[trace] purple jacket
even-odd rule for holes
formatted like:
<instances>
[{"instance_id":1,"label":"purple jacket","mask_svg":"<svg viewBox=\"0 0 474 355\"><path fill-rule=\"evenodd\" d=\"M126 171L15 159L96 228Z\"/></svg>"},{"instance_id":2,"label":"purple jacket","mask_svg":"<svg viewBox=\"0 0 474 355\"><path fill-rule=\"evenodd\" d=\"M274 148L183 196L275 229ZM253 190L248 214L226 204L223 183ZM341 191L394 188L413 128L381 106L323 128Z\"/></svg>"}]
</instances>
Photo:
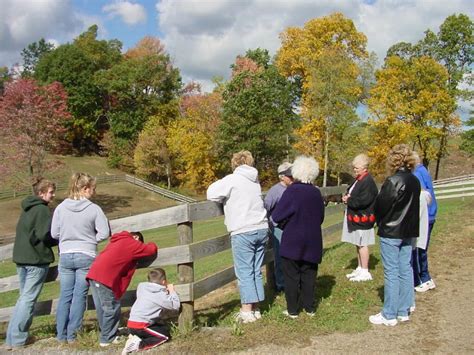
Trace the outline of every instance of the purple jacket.
<instances>
[{"instance_id":1,"label":"purple jacket","mask_svg":"<svg viewBox=\"0 0 474 355\"><path fill-rule=\"evenodd\" d=\"M320 190L311 184L307 184L295 182L286 189L272 214L272 218L278 225L282 226L283 232L280 250L280 256L297 261L301 260L313 263L321 263L323 248L321 226L324 220L324 205Z\"/></svg>"}]
</instances>

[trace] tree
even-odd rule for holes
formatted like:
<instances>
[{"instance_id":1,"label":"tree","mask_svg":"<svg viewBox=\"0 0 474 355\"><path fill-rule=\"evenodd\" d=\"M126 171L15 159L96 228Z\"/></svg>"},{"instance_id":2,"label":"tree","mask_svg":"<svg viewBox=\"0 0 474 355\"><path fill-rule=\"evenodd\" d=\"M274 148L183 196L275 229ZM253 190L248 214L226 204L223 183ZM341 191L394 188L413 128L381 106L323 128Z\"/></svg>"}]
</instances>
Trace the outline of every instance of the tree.
<instances>
[{"instance_id":1,"label":"tree","mask_svg":"<svg viewBox=\"0 0 474 355\"><path fill-rule=\"evenodd\" d=\"M114 141L126 140L133 151L139 134L150 117L158 114L163 105L167 104L176 99L181 88L181 78L178 70L172 66L170 57L161 49L157 51L142 48L148 41L138 43L137 48L132 48L125 56L124 60L107 70L96 73L95 82L100 89L106 93L106 108L103 112L112 133Z\"/></svg>"},{"instance_id":2,"label":"tree","mask_svg":"<svg viewBox=\"0 0 474 355\"><path fill-rule=\"evenodd\" d=\"M415 45L404 43L396 44L390 48L387 54L387 58L392 55L397 55L407 59L415 57L428 56L434 59L444 66L448 73L448 87L450 95L455 99L471 100L473 91L470 89L472 82L472 66L474 58L474 24L470 18L464 14L457 15L453 14L445 19L439 30L438 35L429 30L425 31L425 37ZM438 148L435 175L435 179L437 178L441 159L447 154L447 138L450 133L450 118L446 117L439 140L440 142Z\"/></svg>"},{"instance_id":3,"label":"tree","mask_svg":"<svg viewBox=\"0 0 474 355\"><path fill-rule=\"evenodd\" d=\"M223 93L223 113L222 122L219 128L218 136L219 144L223 157L228 157L234 152L244 149L250 150L255 157L257 165L262 171L272 171L283 158L288 156L290 147L290 135L297 122L295 113L293 111L297 98L295 85L279 74L277 68L269 62L260 65L250 58L254 56L262 57L262 49L248 51L244 57L237 57L236 62L233 67L232 79L228 82Z\"/></svg>"},{"instance_id":4,"label":"tree","mask_svg":"<svg viewBox=\"0 0 474 355\"><path fill-rule=\"evenodd\" d=\"M359 60L367 57L366 46L367 38L362 32L358 32L352 21L340 13L334 13L328 16L313 19L304 24L304 28L288 27L280 36L282 45L277 54L276 64L282 74L287 77L299 77L302 81L303 107L307 106L306 94L313 81L312 77L312 65L317 62L321 54L328 49L341 50L346 53L348 57L354 60Z\"/></svg>"},{"instance_id":5,"label":"tree","mask_svg":"<svg viewBox=\"0 0 474 355\"><path fill-rule=\"evenodd\" d=\"M339 163L337 168L342 169L341 159L347 158L346 153L340 149L340 142L345 136L345 132L357 122L356 108L362 93L362 86L358 79L360 72L358 66L343 50L335 48L328 48L323 51L313 65L310 72L311 81L308 85L306 104L303 110L303 125L295 132L298 138L295 147L304 153L316 155L324 164L323 187L327 184L330 155ZM316 144L320 143L322 147L318 150L305 151L305 146L312 146L307 142L308 137ZM337 175L342 171L338 170Z\"/></svg>"},{"instance_id":6,"label":"tree","mask_svg":"<svg viewBox=\"0 0 474 355\"><path fill-rule=\"evenodd\" d=\"M157 114L149 118L139 136L138 141L134 150L134 164L137 174L153 182L166 178L168 189L171 188L172 180L172 158L170 150L167 143L168 131L169 124L178 118L180 113L178 104L175 100L161 106Z\"/></svg>"},{"instance_id":7,"label":"tree","mask_svg":"<svg viewBox=\"0 0 474 355\"><path fill-rule=\"evenodd\" d=\"M222 96L217 92L209 94L198 94L183 96L180 103L181 115L178 119L172 121L169 128L166 142L173 157L175 174L182 184L198 192L203 192L217 177L217 173L220 167L216 136L221 121L222 107Z\"/></svg>"},{"instance_id":8,"label":"tree","mask_svg":"<svg viewBox=\"0 0 474 355\"><path fill-rule=\"evenodd\" d=\"M463 150L470 154L471 156L474 155L474 129L469 129L462 133L461 137L462 141L460 147ZM474 112L472 109L470 112L470 117L465 124L465 125L469 127L473 127L474 125Z\"/></svg>"},{"instance_id":9,"label":"tree","mask_svg":"<svg viewBox=\"0 0 474 355\"><path fill-rule=\"evenodd\" d=\"M410 143L421 152L424 157L424 163L427 167L430 160L437 157L438 143L446 126L451 132L459 126L459 120L454 114L456 106L454 100L449 91L447 78L448 74L445 68L429 57L412 58L406 61L397 55L386 59L384 67L376 72L377 83L371 91L371 96L368 101L372 119L368 122L373 134L371 138L372 143L369 155L375 158L375 161L380 163L391 145L403 142Z\"/></svg>"},{"instance_id":10,"label":"tree","mask_svg":"<svg viewBox=\"0 0 474 355\"><path fill-rule=\"evenodd\" d=\"M48 158L48 153L60 152L64 147L64 122L71 117L67 109L67 95L61 84L56 82L45 86L40 86L32 79L19 79L7 84L4 95L0 98L0 156L3 176L3 180L15 185L31 185L32 179L43 175L57 164Z\"/></svg>"},{"instance_id":11,"label":"tree","mask_svg":"<svg viewBox=\"0 0 474 355\"><path fill-rule=\"evenodd\" d=\"M52 43L46 42L44 38L41 38L38 42L34 42L30 44L22 50L21 55L23 59L23 69L21 75L23 77L32 77L36 66L41 57L46 54L50 52L54 49L54 45Z\"/></svg>"},{"instance_id":12,"label":"tree","mask_svg":"<svg viewBox=\"0 0 474 355\"><path fill-rule=\"evenodd\" d=\"M68 130L67 137L72 143L75 150L80 153L98 150L98 143L107 128L104 114L105 94L97 85L94 80L95 73L108 69L114 63L121 60L121 55L120 51L121 45L117 40L108 41L96 39L97 33L97 26L93 25L87 31L76 38L72 44L65 44L42 56L36 66L34 77L42 83L47 84L56 81L62 83L68 93L68 102L72 117L66 124Z\"/></svg>"},{"instance_id":13,"label":"tree","mask_svg":"<svg viewBox=\"0 0 474 355\"><path fill-rule=\"evenodd\" d=\"M11 80L11 75L7 67L0 67L0 96L3 95L6 84Z\"/></svg>"}]
</instances>

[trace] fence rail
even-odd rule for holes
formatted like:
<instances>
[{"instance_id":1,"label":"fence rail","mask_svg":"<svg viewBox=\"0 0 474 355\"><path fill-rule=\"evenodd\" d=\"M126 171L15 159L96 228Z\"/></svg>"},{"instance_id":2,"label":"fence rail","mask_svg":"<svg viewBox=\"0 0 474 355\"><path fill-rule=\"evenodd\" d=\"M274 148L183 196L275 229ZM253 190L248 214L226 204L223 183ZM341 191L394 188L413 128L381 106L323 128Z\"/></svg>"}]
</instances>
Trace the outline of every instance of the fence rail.
<instances>
[{"instance_id":1,"label":"fence rail","mask_svg":"<svg viewBox=\"0 0 474 355\"><path fill-rule=\"evenodd\" d=\"M201 280L194 281L194 263L203 258L231 248L229 234L198 242L192 242L192 222L204 220L223 215L222 204L206 201L189 204L184 204L156 211L110 221L111 228L114 233L123 230L147 230L172 225L177 225L179 242L178 246L160 249L157 258L151 264L138 267L153 267L171 265L177 265L179 282L176 286L176 290L179 295L183 305L179 318L180 327L192 321L194 309L194 300L235 280L234 267L229 267ZM55 314L57 305L57 299L37 303L35 309L35 315ZM0 279L0 292L15 290L19 288L19 280L17 275ZM11 259L13 243L0 247L0 260ZM135 298L135 290L129 290L121 300L122 306L130 306ZM13 312L13 307L0 309L0 321L7 321ZM344 205L337 205L326 208L326 216L344 211ZM342 228L342 222L330 226L323 229L323 236L330 234ZM46 282L54 282L58 276L57 266L51 266ZM273 260L273 251L269 246L265 253L264 262L268 268ZM94 309L93 302L89 296L88 309ZM329 193L334 194L336 190L332 189ZM323 194L329 192L322 189ZM345 191L344 185L340 190Z\"/></svg>"},{"instance_id":2,"label":"fence rail","mask_svg":"<svg viewBox=\"0 0 474 355\"><path fill-rule=\"evenodd\" d=\"M474 196L474 174L447 179L439 180L434 183L434 187L437 201L438 200L463 197Z\"/></svg>"}]
</instances>

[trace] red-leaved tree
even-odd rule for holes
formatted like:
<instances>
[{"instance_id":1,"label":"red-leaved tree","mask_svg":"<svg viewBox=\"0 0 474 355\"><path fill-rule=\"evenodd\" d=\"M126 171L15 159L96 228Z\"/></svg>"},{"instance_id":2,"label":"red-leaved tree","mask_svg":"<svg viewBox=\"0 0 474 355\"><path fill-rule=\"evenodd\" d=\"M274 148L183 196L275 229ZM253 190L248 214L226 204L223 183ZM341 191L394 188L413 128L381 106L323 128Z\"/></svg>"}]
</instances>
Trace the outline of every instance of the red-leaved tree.
<instances>
[{"instance_id":1,"label":"red-leaved tree","mask_svg":"<svg viewBox=\"0 0 474 355\"><path fill-rule=\"evenodd\" d=\"M62 85L56 82L45 86L38 85L34 79L18 79L6 84L4 94L0 98L0 178L5 186L15 187L29 185L33 179L40 176L49 175L54 168L58 166L58 161L50 157L48 153L58 153L66 147L64 122L70 118L67 106L67 94Z\"/></svg>"}]
</instances>

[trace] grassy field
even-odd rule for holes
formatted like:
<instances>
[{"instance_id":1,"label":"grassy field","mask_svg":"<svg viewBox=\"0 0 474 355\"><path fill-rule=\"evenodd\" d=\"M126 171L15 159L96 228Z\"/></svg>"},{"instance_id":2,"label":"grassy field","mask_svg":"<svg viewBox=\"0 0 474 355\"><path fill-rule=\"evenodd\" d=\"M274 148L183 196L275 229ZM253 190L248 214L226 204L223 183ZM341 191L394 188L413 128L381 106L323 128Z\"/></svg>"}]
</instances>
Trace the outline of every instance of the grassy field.
<instances>
[{"instance_id":1,"label":"grassy field","mask_svg":"<svg viewBox=\"0 0 474 355\"><path fill-rule=\"evenodd\" d=\"M335 233L325 239L325 251L323 260L318 272L316 297L317 309L317 317L313 318L302 316L296 320L288 320L281 315L281 311L285 309L285 298L267 293L268 297L262 307L264 318L256 324L236 325L233 320L233 315L239 308L239 295L233 284L196 301L195 329L210 327L215 331L221 329L224 333L219 342L219 337L211 337L204 331L183 334L175 331L175 341L170 344L173 353L178 352L205 353L211 348L216 352L238 351L260 344L264 338L266 343L281 344L288 344L289 340L299 344L305 344L311 335L335 332L360 332L368 329L367 315L377 311L382 304L383 290L383 272L377 245L371 251L370 267L375 281L367 283L349 283L344 275L356 266L356 257L354 248L350 245L340 242L340 233ZM431 242L434 247L441 241L445 232L451 228L454 220L472 221L472 212L474 208L474 198L443 200L439 202L439 214ZM232 264L230 252L227 251L196 262L196 280ZM197 241L226 233L221 218L194 224L194 239ZM160 247L176 245L177 236L175 226L145 232L146 240L155 240ZM99 350L96 343L94 312L87 312L86 332L77 346L76 350L88 348ZM35 318L32 329L34 335L41 338L54 337L54 318L49 316ZM16 292L2 293L0 308L15 303ZM45 287L41 299L49 299L57 293L57 283L51 283ZM14 267L6 261L1 268L2 276L14 274ZM130 288L134 288L145 276L145 270L138 270ZM167 271L172 282L176 282L175 267L169 267ZM326 223L331 224L341 216L332 216Z\"/></svg>"}]
</instances>

